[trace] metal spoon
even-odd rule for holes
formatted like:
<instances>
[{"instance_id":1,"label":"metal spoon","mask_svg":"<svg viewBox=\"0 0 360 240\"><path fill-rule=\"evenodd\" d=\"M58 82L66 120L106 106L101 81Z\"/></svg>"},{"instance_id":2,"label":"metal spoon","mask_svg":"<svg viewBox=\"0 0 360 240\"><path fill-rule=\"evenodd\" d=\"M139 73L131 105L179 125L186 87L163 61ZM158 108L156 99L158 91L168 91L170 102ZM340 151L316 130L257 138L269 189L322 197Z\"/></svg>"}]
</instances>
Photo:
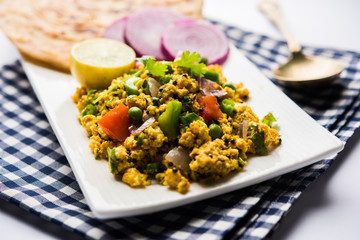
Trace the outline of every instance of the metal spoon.
<instances>
[{"instance_id":1,"label":"metal spoon","mask_svg":"<svg viewBox=\"0 0 360 240\"><path fill-rule=\"evenodd\" d=\"M274 70L273 74L280 84L296 86L312 86L325 84L337 78L344 69L343 65L338 61L333 59L321 57L309 56L303 54L300 46L288 29L282 18L278 7L276 3L268 0L264 0L259 3L259 8L277 27L283 34L286 40L289 50L291 51L291 55L288 61Z\"/></svg>"}]
</instances>

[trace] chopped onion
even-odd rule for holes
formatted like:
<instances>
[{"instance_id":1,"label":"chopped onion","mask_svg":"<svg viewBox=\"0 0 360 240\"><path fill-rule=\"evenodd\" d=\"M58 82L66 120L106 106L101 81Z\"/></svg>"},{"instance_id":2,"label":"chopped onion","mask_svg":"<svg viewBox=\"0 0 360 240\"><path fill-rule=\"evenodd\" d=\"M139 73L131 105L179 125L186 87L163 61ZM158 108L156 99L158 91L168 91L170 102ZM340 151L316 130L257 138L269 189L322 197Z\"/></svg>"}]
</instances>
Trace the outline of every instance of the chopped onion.
<instances>
[{"instance_id":1,"label":"chopped onion","mask_svg":"<svg viewBox=\"0 0 360 240\"><path fill-rule=\"evenodd\" d=\"M189 164L191 160L189 154L189 152L183 149L181 149L177 147L174 147L176 148L171 149L165 157L165 159L172 163L177 167L181 169L186 172L189 172L190 170Z\"/></svg>"},{"instance_id":2,"label":"chopped onion","mask_svg":"<svg viewBox=\"0 0 360 240\"><path fill-rule=\"evenodd\" d=\"M129 132L130 130L131 134L136 134L141 132L151 125L151 124L155 122L155 118L152 116L145 121L139 126L132 124L129 128Z\"/></svg>"},{"instance_id":3,"label":"chopped onion","mask_svg":"<svg viewBox=\"0 0 360 240\"><path fill-rule=\"evenodd\" d=\"M161 85L158 81L153 78L149 77L148 83L149 85L149 90L151 94L151 96L155 97L159 97L158 96L159 89Z\"/></svg>"},{"instance_id":4,"label":"chopped onion","mask_svg":"<svg viewBox=\"0 0 360 240\"><path fill-rule=\"evenodd\" d=\"M240 137L245 138L247 136L248 128L248 122L244 120L240 123Z\"/></svg>"},{"instance_id":5,"label":"chopped onion","mask_svg":"<svg viewBox=\"0 0 360 240\"><path fill-rule=\"evenodd\" d=\"M151 115L146 112L148 111L143 111L142 120L142 122L144 122L150 118L151 117L153 117Z\"/></svg>"},{"instance_id":6,"label":"chopped onion","mask_svg":"<svg viewBox=\"0 0 360 240\"><path fill-rule=\"evenodd\" d=\"M227 95L227 92L216 88L218 84L210 80L203 78L199 77L201 76L199 74L198 77L199 88L202 94L206 96L211 95L216 96L214 97L219 97Z\"/></svg>"}]
</instances>

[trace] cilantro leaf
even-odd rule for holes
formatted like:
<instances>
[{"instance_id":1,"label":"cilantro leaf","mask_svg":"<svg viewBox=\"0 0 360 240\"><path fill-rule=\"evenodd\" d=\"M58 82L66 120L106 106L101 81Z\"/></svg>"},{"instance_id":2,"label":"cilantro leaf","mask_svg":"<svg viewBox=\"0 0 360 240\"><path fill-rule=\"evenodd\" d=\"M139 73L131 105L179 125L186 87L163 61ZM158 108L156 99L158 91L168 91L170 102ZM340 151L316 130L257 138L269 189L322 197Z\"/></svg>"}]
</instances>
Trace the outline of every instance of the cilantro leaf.
<instances>
[{"instance_id":1,"label":"cilantro leaf","mask_svg":"<svg viewBox=\"0 0 360 240\"><path fill-rule=\"evenodd\" d=\"M180 67L188 68L191 74L195 76L200 75L202 78L203 76L205 71L204 67L206 66L202 61L201 55L195 52L194 52L190 54L190 51L185 51L184 53L183 51L181 58L178 60L170 64L177 66L182 66Z\"/></svg>"},{"instance_id":2,"label":"cilantro leaf","mask_svg":"<svg viewBox=\"0 0 360 240\"><path fill-rule=\"evenodd\" d=\"M264 155L267 154L267 150L265 146L265 138L264 133L263 131L259 131L257 125L253 130L250 136L249 135L249 139L251 139L255 146L255 152L260 155Z\"/></svg>"},{"instance_id":3,"label":"cilantro leaf","mask_svg":"<svg viewBox=\"0 0 360 240\"><path fill-rule=\"evenodd\" d=\"M277 121L275 117L274 117L272 113L268 113L267 115L263 117L262 122L263 123L269 126L270 127L272 127L272 124Z\"/></svg>"},{"instance_id":4,"label":"cilantro leaf","mask_svg":"<svg viewBox=\"0 0 360 240\"><path fill-rule=\"evenodd\" d=\"M152 75L164 77L167 70L167 65L160 62L157 62L155 58L152 56L144 56L140 58L138 58L136 59L144 64L144 70L148 70Z\"/></svg>"}]
</instances>

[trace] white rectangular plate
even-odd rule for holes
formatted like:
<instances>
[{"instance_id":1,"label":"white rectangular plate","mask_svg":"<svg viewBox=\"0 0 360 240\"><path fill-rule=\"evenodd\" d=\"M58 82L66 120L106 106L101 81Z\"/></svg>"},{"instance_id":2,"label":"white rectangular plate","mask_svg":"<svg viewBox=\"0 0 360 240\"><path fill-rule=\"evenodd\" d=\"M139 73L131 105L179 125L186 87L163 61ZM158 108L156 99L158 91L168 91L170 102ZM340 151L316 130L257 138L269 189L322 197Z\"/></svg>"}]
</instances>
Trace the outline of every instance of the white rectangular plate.
<instances>
[{"instance_id":1,"label":"white rectangular plate","mask_svg":"<svg viewBox=\"0 0 360 240\"><path fill-rule=\"evenodd\" d=\"M158 184L154 180L152 185L143 189L134 189L114 178L108 168L107 161L96 161L88 146L89 140L85 131L79 123L77 119L78 112L71 98L79 84L72 76L34 65L28 62L22 61L25 71L39 99L69 162L87 202L95 217L103 219L136 215L154 212L186 204L228 192L261 182L280 175L300 168L334 154L343 149L344 143L317 123L282 92L269 80L245 57L232 45L229 57L223 68L224 74L230 82L243 82L250 92L248 103L260 118L271 111L278 120L279 130L282 137L282 144L268 155L259 157L250 157L248 164L243 171L229 178L225 181L220 181L210 187L193 182L189 191L185 196Z\"/></svg>"}]
</instances>

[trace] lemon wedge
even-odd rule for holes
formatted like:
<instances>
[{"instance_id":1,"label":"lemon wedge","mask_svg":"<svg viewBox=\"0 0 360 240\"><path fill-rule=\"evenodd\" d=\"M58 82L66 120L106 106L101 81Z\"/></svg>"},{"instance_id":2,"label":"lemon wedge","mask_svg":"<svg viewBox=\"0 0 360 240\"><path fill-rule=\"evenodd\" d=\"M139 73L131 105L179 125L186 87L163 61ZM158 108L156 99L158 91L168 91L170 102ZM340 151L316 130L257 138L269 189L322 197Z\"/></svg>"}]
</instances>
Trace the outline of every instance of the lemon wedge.
<instances>
[{"instance_id":1,"label":"lemon wedge","mask_svg":"<svg viewBox=\"0 0 360 240\"><path fill-rule=\"evenodd\" d=\"M110 85L112 80L126 73L130 72L131 69L134 68L136 55L134 50L126 44L114 40L102 38L94 38L77 43L72 47L70 55L70 67L71 73L80 83L84 87L88 89L105 89Z\"/></svg>"}]
</instances>

